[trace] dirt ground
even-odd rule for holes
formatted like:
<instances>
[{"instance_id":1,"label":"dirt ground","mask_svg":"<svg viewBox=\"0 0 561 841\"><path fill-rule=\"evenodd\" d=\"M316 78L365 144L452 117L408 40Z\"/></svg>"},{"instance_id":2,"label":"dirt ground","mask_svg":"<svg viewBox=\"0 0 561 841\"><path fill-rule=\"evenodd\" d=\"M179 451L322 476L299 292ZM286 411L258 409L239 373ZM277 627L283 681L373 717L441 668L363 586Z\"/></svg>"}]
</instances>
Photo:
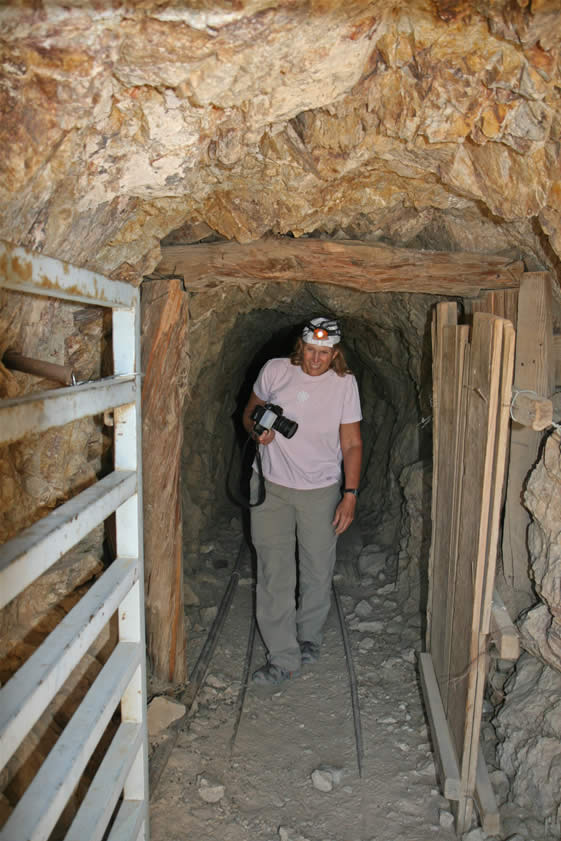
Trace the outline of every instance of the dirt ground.
<instances>
[{"instance_id":1,"label":"dirt ground","mask_svg":"<svg viewBox=\"0 0 561 841\"><path fill-rule=\"evenodd\" d=\"M234 746L232 740L236 719L236 707L253 613L253 575L249 558L242 564L239 583L187 727L182 731L151 799L151 841L414 841L455 840L448 803L439 792L419 681L415 653L421 649L421 614L404 615L387 579L359 581L338 573L336 582L348 620L360 702L363 745L362 778L359 774L347 664L336 609L332 605L319 664L304 667L300 677L271 690L249 684ZM201 603L190 609L192 658L202 648L212 616L231 575L210 554L208 568L191 581ZM251 670L265 662L265 652L257 634Z\"/></svg>"}]
</instances>

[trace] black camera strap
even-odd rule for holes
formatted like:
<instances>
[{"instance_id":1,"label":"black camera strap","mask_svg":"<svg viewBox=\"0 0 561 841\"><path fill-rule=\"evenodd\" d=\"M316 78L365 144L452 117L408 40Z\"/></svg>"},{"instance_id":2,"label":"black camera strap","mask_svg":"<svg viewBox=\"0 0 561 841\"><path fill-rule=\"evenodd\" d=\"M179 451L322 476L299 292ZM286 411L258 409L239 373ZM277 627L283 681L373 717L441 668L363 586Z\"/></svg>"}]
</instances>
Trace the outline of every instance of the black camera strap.
<instances>
[{"instance_id":1,"label":"black camera strap","mask_svg":"<svg viewBox=\"0 0 561 841\"><path fill-rule=\"evenodd\" d=\"M255 451L255 460L259 482L257 501L252 503L249 499L244 496L241 487L242 476L239 481L240 486L239 490L231 487L231 479L232 467L237 447L234 441L232 451L232 455L228 472L227 481L227 491L231 499L236 503L247 509L259 506L265 501L265 482L262 467L262 463L259 446L257 445ZM240 459L242 466L245 462L246 452L249 444L255 440L249 435L242 448Z\"/></svg>"}]
</instances>

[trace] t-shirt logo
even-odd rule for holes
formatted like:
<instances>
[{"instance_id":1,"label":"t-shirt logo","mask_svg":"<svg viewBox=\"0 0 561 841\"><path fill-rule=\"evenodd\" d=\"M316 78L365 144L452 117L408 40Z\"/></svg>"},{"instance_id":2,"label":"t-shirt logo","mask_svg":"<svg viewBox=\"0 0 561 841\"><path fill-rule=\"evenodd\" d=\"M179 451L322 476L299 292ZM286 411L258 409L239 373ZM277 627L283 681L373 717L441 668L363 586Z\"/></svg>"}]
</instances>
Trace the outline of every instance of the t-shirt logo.
<instances>
[{"instance_id":1,"label":"t-shirt logo","mask_svg":"<svg viewBox=\"0 0 561 841\"><path fill-rule=\"evenodd\" d=\"M299 402L303 403L309 399L309 393L303 390L297 393L296 397L298 401Z\"/></svg>"}]
</instances>

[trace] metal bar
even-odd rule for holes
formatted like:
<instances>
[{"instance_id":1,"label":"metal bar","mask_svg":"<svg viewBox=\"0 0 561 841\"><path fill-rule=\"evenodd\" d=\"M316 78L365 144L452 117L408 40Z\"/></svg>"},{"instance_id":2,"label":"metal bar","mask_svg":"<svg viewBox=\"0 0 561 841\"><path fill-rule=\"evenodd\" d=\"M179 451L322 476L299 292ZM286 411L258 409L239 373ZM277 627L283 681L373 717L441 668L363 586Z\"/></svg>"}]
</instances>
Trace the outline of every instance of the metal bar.
<instances>
[{"instance_id":1,"label":"metal bar","mask_svg":"<svg viewBox=\"0 0 561 841\"><path fill-rule=\"evenodd\" d=\"M57 389L8 400L0 401L0 444L5 444L20 440L28 435L44 431L53 427L58 427L75 420L101 413L108 409L135 402L137 390L135 375L108 378L78 386Z\"/></svg>"},{"instance_id":2,"label":"metal bar","mask_svg":"<svg viewBox=\"0 0 561 841\"><path fill-rule=\"evenodd\" d=\"M350 683L355 739L359 777L362 777L362 760L364 756L364 752L361 721L356 675L352 658L352 652L346 623L343 609L339 593L334 582L332 582L332 587L341 628L342 636Z\"/></svg>"},{"instance_id":3,"label":"metal bar","mask_svg":"<svg viewBox=\"0 0 561 841\"><path fill-rule=\"evenodd\" d=\"M13 841L18 838L27 841L46 841L50 834L80 778L92 753L96 747L116 708L123 692L143 657L143 646L133 643L119 643L41 767L0 833L0 841Z\"/></svg>"},{"instance_id":4,"label":"metal bar","mask_svg":"<svg viewBox=\"0 0 561 841\"><path fill-rule=\"evenodd\" d=\"M89 788L88 792L77 813L68 832L65 836L65 841L101 841L104 837L108 824L122 792L125 779L142 745L143 736L141 724L122 723L119 728Z\"/></svg>"},{"instance_id":5,"label":"metal bar","mask_svg":"<svg viewBox=\"0 0 561 841\"><path fill-rule=\"evenodd\" d=\"M134 469L138 471L139 496L129 501L118 509L116 519L117 554L138 556L141 570L143 563L141 480L141 416L140 389L138 389L134 404L117 408L114 413L114 451L115 467L122 469ZM143 801L145 809L144 834L148 834L148 804L149 778L146 721L146 663L142 661L138 671L124 693L121 703L121 713L123 720L144 722L144 737L143 746L131 768L124 785L123 796L125 800ZM127 310L119 309L113 310L113 360L115 374L140 370L140 293L136 289L133 309ZM127 596L119 610L119 635L121 640L140 641L145 640L143 574L136 585Z\"/></svg>"},{"instance_id":6,"label":"metal bar","mask_svg":"<svg viewBox=\"0 0 561 841\"><path fill-rule=\"evenodd\" d=\"M2 361L5 366L9 369L31 374L34 376L44 378L61 383L67 386L74 384L74 375L71 366L67 366L28 357L14 350L10 349L4 353Z\"/></svg>"},{"instance_id":7,"label":"metal bar","mask_svg":"<svg viewBox=\"0 0 561 841\"><path fill-rule=\"evenodd\" d=\"M146 837L145 806L142 801L129 800L125 800L121 806L109 835L106 841L138 841Z\"/></svg>"},{"instance_id":8,"label":"metal bar","mask_svg":"<svg viewBox=\"0 0 561 841\"><path fill-rule=\"evenodd\" d=\"M0 547L0 609L4 606L47 569L94 528L103 521L127 500L135 495L137 488L137 477L135 471L115 471L80 493Z\"/></svg>"},{"instance_id":9,"label":"metal bar","mask_svg":"<svg viewBox=\"0 0 561 841\"><path fill-rule=\"evenodd\" d=\"M138 578L138 566L135 560L118 558L80 601L59 624L43 643L0 691L0 768L7 762L101 630L108 621Z\"/></svg>"},{"instance_id":10,"label":"metal bar","mask_svg":"<svg viewBox=\"0 0 561 841\"><path fill-rule=\"evenodd\" d=\"M249 675L253 653L257 624L255 615L252 615L250 622L250 627L246 649L243 674L241 684L236 701L236 716L233 730L230 741L230 756L232 757L234 750L242 715L246 692L249 681Z\"/></svg>"},{"instance_id":11,"label":"metal bar","mask_svg":"<svg viewBox=\"0 0 561 841\"><path fill-rule=\"evenodd\" d=\"M49 296L108 307L130 307L134 305L136 290L133 286L126 283L110 280L104 276L31 251L22 247L16 247L4 241L0 241L0 286L22 292Z\"/></svg>"}]
</instances>

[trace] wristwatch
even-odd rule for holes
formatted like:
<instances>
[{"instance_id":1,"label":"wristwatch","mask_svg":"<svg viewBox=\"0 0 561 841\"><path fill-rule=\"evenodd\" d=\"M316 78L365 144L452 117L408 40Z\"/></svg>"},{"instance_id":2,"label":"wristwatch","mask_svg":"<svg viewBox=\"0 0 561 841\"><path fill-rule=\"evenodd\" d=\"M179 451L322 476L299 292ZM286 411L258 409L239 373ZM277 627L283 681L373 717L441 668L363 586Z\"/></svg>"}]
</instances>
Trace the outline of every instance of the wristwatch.
<instances>
[{"instance_id":1,"label":"wristwatch","mask_svg":"<svg viewBox=\"0 0 561 841\"><path fill-rule=\"evenodd\" d=\"M348 493L352 494L356 497L358 497L359 493L358 489L354 488L344 488L343 492L344 494Z\"/></svg>"}]
</instances>

